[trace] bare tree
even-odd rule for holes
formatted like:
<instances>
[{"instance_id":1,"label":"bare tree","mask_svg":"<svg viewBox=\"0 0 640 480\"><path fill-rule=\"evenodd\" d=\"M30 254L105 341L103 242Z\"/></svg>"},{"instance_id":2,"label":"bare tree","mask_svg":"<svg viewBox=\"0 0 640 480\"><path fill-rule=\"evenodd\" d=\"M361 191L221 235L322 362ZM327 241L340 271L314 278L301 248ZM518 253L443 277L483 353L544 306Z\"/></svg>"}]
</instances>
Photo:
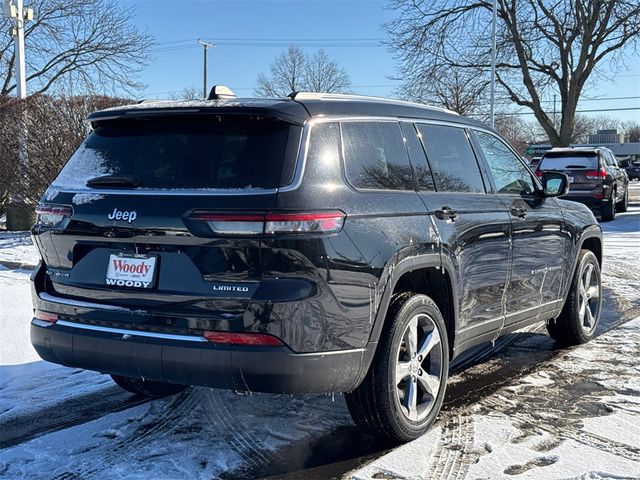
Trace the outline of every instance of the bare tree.
<instances>
[{"instance_id":1,"label":"bare tree","mask_svg":"<svg viewBox=\"0 0 640 480\"><path fill-rule=\"evenodd\" d=\"M132 8L123 8L112 0L30 0L27 5L34 9L35 19L25 24L26 69L28 88L31 93L39 94L62 86L69 91L133 91L141 86L136 80L136 75L146 64L152 40L150 36L130 24ZM0 95L10 94L16 87L13 74L14 58L13 38L10 34L9 20L0 18Z\"/></svg>"},{"instance_id":2,"label":"bare tree","mask_svg":"<svg viewBox=\"0 0 640 480\"><path fill-rule=\"evenodd\" d=\"M280 54L271 65L270 70L271 74L269 77L261 73L258 78L258 85L255 91L256 95L268 97L283 97L294 91L300 91L303 84L303 80L307 66L307 58L300 47L290 46L287 51Z\"/></svg>"},{"instance_id":3,"label":"bare tree","mask_svg":"<svg viewBox=\"0 0 640 480\"><path fill-rule=\"evenodd\" d=\"M85 119L90 112L132 102L125 99L100 96L76 96L70 97L42 95L33 95L24 100L18 100L11 96L0 96L0 142L0 216L6 212L10 192L15 192L18 184L21 188L21 194L29 204L35 204L69 158L89 132L89 126ZM23 117L23 123L29 143L28 168L18 162L18 153L17 130L20 123L21 112L25 107L30 114Z\"/></svg>"},{"instance_id":4,"label":"bare tree","mask_svg":"<svg viewBox=\"0 0 640 480\"><path fill-rule=\"evenodd\" d=\"M349 90L351 83L348 75L345 70L339 67L336 62L329 59L325 52L321 49L311 56L306 55L300 47L290 46L287 51L280 54L270 66L270 76L263 74L259 75L255 92L257 96L272 97L283 97L295 91L338 92L345 92Z\"/></svg>"},{"instance_id":5,"label":"bare tree","mask_svg":"<svg viewBox=\"0 0 640 480\"><path fill-rule=\"evenodd\" d=\"M627 142L640 142L640 122L633 120L623 121L620 126L622 131L625 135Z\"/></svg>"},{"instance_id":6,"label":"bare tree","mask_svg":"<svg viewBox=\"0 0 640 480\"><path fill-rule=\"evenodd\" d=\"M523 156L528 145L537 143L536 138L534 125L514 115L498 114L495 117L495 121L494 125L496 130Z\"/></svg>"},{"instance_id":7,"label":"bare tree","mask_svg":"<svg viewBox=\"0 0 640 480\"><path fill-rule=\"evenodd\" d=\"M488 101L485 95L489 81L482 76L482 72L476 72L449 69L439 72L427 86L422 82L422 78L411 79L404 85L401 94L404 98L413 101L440 106L463 115L479 114Z\"/></svg>"},{"instance_id":8,"label":"bare tree","mask_svg":"<svg viewBox=\"0 0 640 480\"><path fill-rule=\"evenodd\" d=\"M313 92L345 92L349 90L351 86L351 82L349 76L344 68L340 68L336 62L329 59L325 51L320 49L307 59L307 67L304 72L303 81L303 88Z\"/></svg>"},{"instance_id":9,"label":"bare tree","mask_svg":"<svg viewBox=\"0 0 640 480\"><path fill-rule=\"evenodd\" d=\"M640 4L635 0L497 0L498 15L497 64L497 82L512 101L531 110L554 146L567 146L571 140L578 101L589 78L607 62L614 67L619 65L626 52L637 49L640 30ZM466 71L489 70L489 38L492 2L485 0L391 0L391 7L398 11L398 18L385 26L391 37L391 44L396 50L402 76L408 84L419 85L428 90L430 84L444 71L457 70ZM556 90L560 95L561 117L559 125L555 125L552 116L543 106L545 96Z\"/></svg>"},{"instance_id":10,"label":"bare tree","mask_svg":"<svg viewBox=\"0 0 640 480\"><path fill-rule=\"evenodd\" d=\"M172 93L170 96L170 100L195 100L202 99L202 90L194 86L188 86L176 93Z\"/></svg>"}]
</instances>

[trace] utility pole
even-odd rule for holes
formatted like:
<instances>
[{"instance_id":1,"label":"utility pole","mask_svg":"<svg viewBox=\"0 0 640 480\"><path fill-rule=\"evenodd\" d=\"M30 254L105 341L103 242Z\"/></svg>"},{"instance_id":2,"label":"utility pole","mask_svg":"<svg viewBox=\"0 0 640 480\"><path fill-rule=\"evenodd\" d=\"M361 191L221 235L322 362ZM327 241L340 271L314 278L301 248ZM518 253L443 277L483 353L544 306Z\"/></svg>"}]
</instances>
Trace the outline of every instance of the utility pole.
<instances>
[{"instance_id":1,"label":"utility pole","mask_svg":"<svg viewBox=\"0 0 640 480\"><path fill-rule=\"evenodd\" d=\"M11 191L7 211L7 230L22 230L27 229L32 225L33 209L28 203L24 195L26 187L23 180L24 174L27 168L26 130L24 118L24 105L20 105L20 120L17 131L19 165L18 166L18 176ZM16 95L19 100L25 100L27 95L26 84L24 29L25 21L33 20L33 8L24 9L23 0L4 0L3 4L4 16L10 20L11 28L10 34L14 37L14 46L16 89Z\"/></svg>"},{"instance_id":2,"label":"utility pole","mask_svg":"<svg viewBox=\"0 0 640 480\"><path fill-rule=\"evenodd\" d=\"M215 48L216 46L215 44L211 43L198 39L199 44L203 45L203 51L204 55L203 62L203 98L207 99L208 95L207 69L208 53L208 48L210 47Z\"/></svg>"},{"instance_id":3,"label":"utility pole","mask_svg":"<svg viewBox=\"0 0 640 480\"><path fill-rule=\"evenodd\" d=\"M497 7L497 0L493 0L492 13L492 35L491 58L491 71L490 94L490 127L494 129L495 111L495 88L496 66L496 39Z\"/></svg>"}]
</instances>

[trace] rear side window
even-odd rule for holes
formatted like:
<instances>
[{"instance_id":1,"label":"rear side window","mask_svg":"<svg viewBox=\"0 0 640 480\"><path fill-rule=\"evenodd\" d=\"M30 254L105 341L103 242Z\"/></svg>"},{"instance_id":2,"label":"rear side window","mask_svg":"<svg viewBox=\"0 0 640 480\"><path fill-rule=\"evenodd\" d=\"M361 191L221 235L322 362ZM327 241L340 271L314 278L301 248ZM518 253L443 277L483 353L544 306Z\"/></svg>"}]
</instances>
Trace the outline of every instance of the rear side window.
<instances>
[{"instance_id":1,"label":"rear side window","mask_svg":"<svg viewBox=\"0 0 640 480\"><path fill-rule=\"evenodd\" d=\"M341 124L343 141L345 168L347 179L354 187L365 189L403 190L413 190L413 177L406 150L398 122L345 122Z\"/></svg>"},{"instance_id":2,"label":"rear side window","mask_svg":"<svg viewBox=\"0 0 640 480\"><path fill-rule=\"evenodd\" d=\"M139 188L160 189L226 189L273 188L290 183L296 154L299 129L283 122L262 117L234 116L204 116L145 118L106 121L99 123L71 158L52 185L58 188L85 188L88 180L107 175L135 178Z\"/></svg>"},{"instance_id":3,"label":"rear side window","mask_svg":"<svg viewBox=\"0 0 640 480\"><path fill-rule=\"evenodd\" d=\"M465 132L462 128L425 124L418 124L417 128L421 136L433 175L437 191L456 192L486 192L476 158Z\"/></svg>"},{"instance_id":4,"label":"rear side window","mask_svg":"<svg viewBox=\"0 0 640 480\"><path fill-rule=\"evenodd\" d=\"M538 166L539 170L561 170L584 169L598 169L598 158L595 152L591 154L583 153L569 153L559 152L557 153L550 153L545 155Z\"/></svg>"}]
</instances>

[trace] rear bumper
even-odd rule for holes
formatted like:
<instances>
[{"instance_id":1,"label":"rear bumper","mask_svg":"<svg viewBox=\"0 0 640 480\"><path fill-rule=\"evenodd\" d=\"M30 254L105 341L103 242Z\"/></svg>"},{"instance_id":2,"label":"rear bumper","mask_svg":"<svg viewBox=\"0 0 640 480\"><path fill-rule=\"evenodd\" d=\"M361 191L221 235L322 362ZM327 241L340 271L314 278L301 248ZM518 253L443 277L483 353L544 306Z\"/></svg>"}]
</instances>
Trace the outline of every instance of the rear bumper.
<instances>
[{"instance_id":1,"label":"rear bumper","mask_svg":"<svg viewBox=\"0 0 640 480\"><path fill-rule=\"evenodd\" d=\"M324 393L352 391L363 378L362 366L365 350L361 349L314 353L296 354L286 347L260 347L234 346L213 344L197 336L164 335L156 333L103 328L62 320L50 325L35 318L31 324L31 341L37 352L44 360L68 366L106 373L173 383L242 390L277 393Z\"/></svg>"},{"instance_id":2,"label":"rear bumper","mask_svg":"<svg viewBox=\"0 0 640 480\"><path fill-rule=\"evenodd\" d=\"M567 195L560 198L584 204L593 209L598 209L602 207L602 205L608 202L608 198L597 198L593 196L581 194L573 195L572 196L571 192Z\"/></svg>"}]
</instances>

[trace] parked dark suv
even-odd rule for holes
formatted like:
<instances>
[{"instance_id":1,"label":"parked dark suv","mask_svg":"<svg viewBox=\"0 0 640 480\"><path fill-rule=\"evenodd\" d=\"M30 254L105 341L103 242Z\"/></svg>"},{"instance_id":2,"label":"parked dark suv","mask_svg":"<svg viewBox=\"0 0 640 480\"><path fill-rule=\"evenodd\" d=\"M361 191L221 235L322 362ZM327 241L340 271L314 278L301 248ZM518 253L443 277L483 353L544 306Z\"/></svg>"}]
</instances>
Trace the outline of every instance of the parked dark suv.
<instances>
[{"instance_id":1,"label":"parked dark suv","mask_svg":"<svg viewBox=\"0 0 640 480\"><path fill-rule=\"evenodd\" d=\"M570 189L564 198L583 203L592 208L600 211L602 220L607 221L614 220L616 212L626 212L628 208L628 185L629 179L625 170L619 166L614 154L609 149L602 147L593 148L585 147L577 148L554 148L544 154L537 168L536 172L539 176L548 171L556 171L566 173L571 184Z\"/></svg>"},{"instance_id":2,"label":"parked dark suv","mask_svg":"<svg viewBox=\"0 0 640 480\"><path fill-rule=\"evenodd\" d=\"M546 172L539 180L505 141L482 124L443 110L397 101L351 96L299 93L285 99L223 99L214 92L208 101L146 103L101 111L88 116L93 130L50 187L41 202L33 236L43 260L32 275L35 312L31 327L32 342L43 360L108 373L123 389L150 396L167 395L192 385L281 393L344 392L355 422L366 430L402 441L418 437L433 423L442 403L451 359L468 349L535 322L546 321L550 335L563 344L579 344L592 338L601 313L602 233L592 213L583 205L551 198L567 192L566 175Z\"/></svg>"},{"instance_id":3,"label":"parked dark suv","mask_svg":"<svg viewBox=\"0 0 640 480\"><path fill-rule=\"evenodd\" d=\"M629 180L640 180L640 161L637 161L633 162L629 162L628 166L625 169L627 173Z\"/></svg>"}]
</instances>

